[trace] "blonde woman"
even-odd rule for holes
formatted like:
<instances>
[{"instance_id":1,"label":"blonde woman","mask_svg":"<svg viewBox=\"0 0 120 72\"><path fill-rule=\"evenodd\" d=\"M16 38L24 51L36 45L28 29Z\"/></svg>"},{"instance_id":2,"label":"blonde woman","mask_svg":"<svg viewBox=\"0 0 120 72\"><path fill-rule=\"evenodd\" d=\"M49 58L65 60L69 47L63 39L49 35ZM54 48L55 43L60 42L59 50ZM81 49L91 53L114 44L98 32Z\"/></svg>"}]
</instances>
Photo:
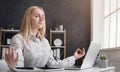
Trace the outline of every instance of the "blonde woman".
<instances>
[{"instance_id":1,"label":"blonde woman","mask_svg":"<svg viewBox=\"0 0 120 72\"><path fill-rule=\"evenodd\" d=\"M84 56L85 55L85 51L83 47L83 50L81 50L78 48L73 55L74 56L71 56L62 60L60 60L56 61L53 56L53 53L51 49L48 41L45 37L46 24L45 21L45 14L43 8L38 6L32 6L28 8L25 12L22 23L21 28L19 33L15 35L12 39L11 48L10 48L6 51L5 58L6 61L10 69L11 69L18 66L19 67L44 67L46 65L49 67L67 67L71 66L75 64L75 60L76 60ZM80 53L77 52L80 51Z\"/></svg>"}]
</instances>

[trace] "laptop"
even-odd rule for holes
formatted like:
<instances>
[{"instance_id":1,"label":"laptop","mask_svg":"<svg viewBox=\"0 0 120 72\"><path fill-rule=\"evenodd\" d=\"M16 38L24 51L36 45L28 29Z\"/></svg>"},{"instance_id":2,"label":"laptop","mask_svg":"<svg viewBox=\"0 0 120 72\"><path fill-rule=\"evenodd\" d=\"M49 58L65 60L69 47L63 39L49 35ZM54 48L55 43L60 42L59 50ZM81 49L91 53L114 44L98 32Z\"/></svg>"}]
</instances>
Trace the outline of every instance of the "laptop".
<instances>
[{"instance_id":1,"label":"laptop","mask_svg":"<svg viewBox=\"0 0 120 72\"><path fill-rule=\"evenodd\" d=\"M82 63L81 67L77 68L79 67L74 67L64 68L67 70L76 70L83 69L92 68L96 60L96 59L101 47L101 44L96 42L92 42L94 41L91 42L85 57Z\"/></svg>"}]
</instances>

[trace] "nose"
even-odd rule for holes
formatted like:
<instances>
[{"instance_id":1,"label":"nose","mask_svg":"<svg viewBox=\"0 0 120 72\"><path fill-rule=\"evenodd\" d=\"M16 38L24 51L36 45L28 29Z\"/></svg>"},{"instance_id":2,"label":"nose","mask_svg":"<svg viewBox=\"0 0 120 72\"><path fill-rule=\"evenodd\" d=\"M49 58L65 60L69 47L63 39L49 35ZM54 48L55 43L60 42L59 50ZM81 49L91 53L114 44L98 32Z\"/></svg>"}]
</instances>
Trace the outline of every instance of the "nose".
<instances>
[{"instance_id":1,"label":"nose","mask_svg":"<svg viewBox=\"0 0 120 72\"><path fill-rule=\"evenodd\" d=\"M41 18L40 16L39 21L42 21L42 17Z\"/></svg>"},{"instance_id":2,"label":"nose","mask_svg":"<svg viewBox=\"0 0 120 72\"><path fill-rule=\"evenodd\" d=\"M45 19L41 16L40 15L39 21L43 21Z\"/></svg>"}]
</instances>

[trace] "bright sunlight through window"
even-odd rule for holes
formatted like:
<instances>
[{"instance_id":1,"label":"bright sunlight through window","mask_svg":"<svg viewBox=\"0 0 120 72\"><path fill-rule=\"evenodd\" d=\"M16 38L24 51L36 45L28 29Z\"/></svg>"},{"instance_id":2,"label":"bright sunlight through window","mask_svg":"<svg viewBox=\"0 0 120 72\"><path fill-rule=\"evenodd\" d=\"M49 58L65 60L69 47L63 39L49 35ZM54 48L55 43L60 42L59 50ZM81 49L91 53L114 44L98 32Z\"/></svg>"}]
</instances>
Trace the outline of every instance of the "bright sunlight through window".
<instances>
[{"instance_id":1,"label":"bright sunlight through window","mask_svg":"<svg viewBox=\"0 0 120 72\"><path fill-rule=\"evenodd\" d=\"M104 48L111 48L120 47L120 0L104 0L104 46L103 44Z\"/></svg>"}]
</instances>

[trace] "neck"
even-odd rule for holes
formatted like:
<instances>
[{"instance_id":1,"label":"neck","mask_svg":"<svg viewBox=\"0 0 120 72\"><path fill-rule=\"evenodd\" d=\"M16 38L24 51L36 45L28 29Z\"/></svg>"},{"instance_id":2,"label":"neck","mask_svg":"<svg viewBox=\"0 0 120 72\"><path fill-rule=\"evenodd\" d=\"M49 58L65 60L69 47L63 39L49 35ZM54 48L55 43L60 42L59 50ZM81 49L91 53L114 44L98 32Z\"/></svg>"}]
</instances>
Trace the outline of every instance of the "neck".
<instances>
[{"instance_id":1,"label":"neck","mask_svg":"<svg viewBox=\"0 0 120 72\"><path fill-rule=\"evenodd\" d=\"M35 37L36 37L38 30L36 29L32 29L32 31L31 31Z\"/></svg>"}]
</instances>

